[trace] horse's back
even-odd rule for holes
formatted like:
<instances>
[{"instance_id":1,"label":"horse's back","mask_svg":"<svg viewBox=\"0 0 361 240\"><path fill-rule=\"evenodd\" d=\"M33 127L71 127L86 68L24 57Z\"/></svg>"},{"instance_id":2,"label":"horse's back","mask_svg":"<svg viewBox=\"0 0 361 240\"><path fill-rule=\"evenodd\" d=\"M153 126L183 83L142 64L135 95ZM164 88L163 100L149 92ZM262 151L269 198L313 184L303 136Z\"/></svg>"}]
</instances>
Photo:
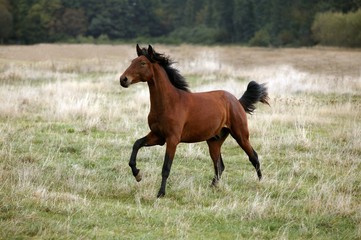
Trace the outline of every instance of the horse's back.
<instances>
[{"instance_id":1,"label":"horse's back","mask_svg":"<svg viewBox=\"0 0 361 240\"><path fill-rule=\"evenodd\" d=\"M195 105L199 105L196 107L201 108L208 108L209 111L212 111L227 114L225 113L230 114L230 112L245 112L242 110L244 110L238 99L232 94L230 92L222 90L217 90L213 91L196 93L192 94L193 96L193 104Z\"/></svg>"}]
</instances>

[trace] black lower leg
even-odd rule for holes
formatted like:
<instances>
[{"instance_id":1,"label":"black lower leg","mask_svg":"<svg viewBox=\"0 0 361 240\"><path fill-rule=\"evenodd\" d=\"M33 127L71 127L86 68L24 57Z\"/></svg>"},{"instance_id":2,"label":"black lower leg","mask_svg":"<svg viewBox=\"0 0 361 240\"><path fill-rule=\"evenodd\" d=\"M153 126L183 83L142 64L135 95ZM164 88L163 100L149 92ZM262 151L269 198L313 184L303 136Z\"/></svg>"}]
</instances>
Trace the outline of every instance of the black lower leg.
<instances>
[{"instance_id":1,"label":"black lower leg","mask_svg":"<svg viewBox=\"0 0 361 240\"><path fill-rule=\"evenodd\" d=\"M171 158L166 153L162 170L162 181L160 189L157 195L158 198L163 197L165 195L166 183L169 176L171 167L173 162Z\"/></svg>"},{"instance_id":2,"label":"black lower leg","mask_svg":"<svg viewBox=\"0 0 361 240\"><path fill-rule=\"evenodd\" d=\"M221 176L225 168L225 166L223 162L222 156L220 154L220 165L221 163L220 168L220 174Z\"/></svg>"},{"instance_id":3,"label":"black lower leg","mask_svg":"<svg viewBox=\"0 0 361 240\"><path fill-rule=\"evenodd\" d=\"M157 195L157 199L158 198L165 196L165 192L167 177L162 177L162 181L160 189Z\"/></svg>"},{"instance_id":4,"label":"black lower leg","mask_svg":"<svg viewBox=\"0 0 361 240\"><path fill-rule=\"evenodd\" d=\"M212 186L217 186L218 182L220 178L219 174L216 169L215 172L216 170L215 175L212 181Z\"/></svg>"},{"instance_id":5,"label":"black lower leg","mask_svg":"<svg viewBox=\"0 0 361 240\"><path fill-rule=\"evenodd\" d=\"M223 161L222 156L220 155L218 160L216 164L214 164L215 171L215 175L212 181L212 185L215 186L217 185L225 168Z\"/></svg>"},{"instance_id":6,"label":"black lower leg","mask_svg":"<svg viewBox=\"0 0 361 240\"><path fill-rule=\"evenodd\" d=\"M255 167L257 174L257 175L260 181L262 179L262 175L260 167L260 164L258 159L258 155L254 149L252 149L253 151L253 156L249 157L249 159L254 167Z\"/></svg>"},{"instance_id":7,"label":"black lower leg","mask_svg":"<svg viewBox=\"0 0 361 240\"><path fill-rule=\"evenodd\" d=\"M146 141L146 137L142 137L144 138L139 139L134 143L132 152L131 157L129 162L129 166L131 167L134 178L135 177L136 177L138 182L139 181L141 180L138 176L138 179L137 177L139 173L140 170L136 168L136 160L137 154L140 148L144 146L145 146Z\"/></svg>"}]
</instances>

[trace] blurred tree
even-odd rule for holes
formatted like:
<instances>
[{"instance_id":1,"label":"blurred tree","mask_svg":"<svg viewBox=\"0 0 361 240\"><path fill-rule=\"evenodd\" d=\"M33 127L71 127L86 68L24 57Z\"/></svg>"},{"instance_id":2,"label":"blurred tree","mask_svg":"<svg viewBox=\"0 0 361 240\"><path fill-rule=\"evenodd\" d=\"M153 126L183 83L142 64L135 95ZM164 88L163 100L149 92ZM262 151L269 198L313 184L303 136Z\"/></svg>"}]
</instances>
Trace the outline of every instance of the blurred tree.
<instances>
[{"instance_id":1,"label":"blurred tree","mask_svg":"<svg viewBox=\"0 0 361 240\"><path fill-rule=\"evenodd\" d=\"M86 33L87 28L86 21L87 21L84 10L82 9L66 8L63 14L62 15L61 21L62 27L62 32L68 36L74 37L78 36L83 35Z\"/></svg>"},{"instance_id":2,"label":"blurred tree","mask_svg":"<svg viewBox=\"0 0 361 240\"><path fill-rule=\"evenodd\" d=\"M164 32L165 28L162 24L160 20L155 13L155 9L160 6L156 4L158 1L154 1L144 0L132 0L133 4L129 4L129 11L132 12L132 16L130 16L130 24L127 28L132 28L136 37L142 37L140 36L150 37L161 36Z\"/></svg>"},{"instance_id":3,"label":"blurred tree","mask_svg":"<svg viewBox=\"0 0 361 240\"><path fill-rule=\"evenodd\" d=\"M166 34L170 32L179 28L183 27L184 21L183 17L185 6L185 2L182 0L160 0L155 8L155 9L159 8L162 9L162 14L158 16L162 26L164 26L165 32L164 30L163 34ZM154 11L159 12L159 9Z\"/></svg>"},{"instance_id":4,"label":"blurred tree","mask_svg":"<svg viewBox=\"0 0 361 240\"><path fill-rule=\"evenodd\" d=\"M361 8L361 0L226 0L222 1L216 0L111 0L104 1L94 0L10 0L0 0L0 9L1 39L11 39L16 42L26 43L51 42L83 35L96 38L100 36L111 39L157 38L157 40L170 40L176 42L185 41L195 43L248 43L254 45L293 46L310 45L314 43L311 27L316 14L329 11L347 13L356 11Z\"/></svg>"},{"instance_id":5,"label":"blurred tree","mask_svg":"<svg viewBox=\"0 0 361 240\"><path fill-rule=\"evenodd\" d=\"M234 31L235 37L235 41L240 42L247 42L253 37L255 33L255 26L256 22L254 11L253 4L251 0L237 0L233 1L235 2L233 17Z\"/></svg>"},{"instance_id":6,"label":"blurred tree","mask_svg":"<svg viewBox=\"0 0 361 240\"><path fill-rule=\"evenodd\" d=\"M216 0L212 2L214 11L214 15L211 17L214 17L216 26L219 30L219 34L216 40L216 41L226 43L230 43L234 42L236 38L234 34L233 16L234 2L233 0L218 1Z\"/></svg>"},{"instance_id":7,"label":"blurred tree","mask_svg":"<svg viewBox=\"0 0 361 240\"><path fill-rule=\"evenodd\" d=\"M1 44L11 36L13 28L13 18L12 14L10 10L10 5L7 0L0 0L0 42Z\"/></svg>"},{"instance_id":8,"label":"blurred tree","mask_svg":"<svg viewBox=\"0 0 361 240\"><path fill-rule=\"evenodd\" d=\"M201 11L203 10L204 11L205 3L203 0L193 1L195 0L187 0L184 5L184 10L182 13L183 17L181 18L183 19L182 24L183 26L192 27L199 24L204 24L204 16L201 16L205 13Z\"/></svg>"},{"instance_id":9,"label":"blurred tree","mask_svg":"<svg viewBox=\"0 0 361 240\"><path fill-rule=\"evenodd\" d=\"M94 1L98 3L90 6L88 2L83 6L88 9L87 14L89 23L88 34L97 37L102 34L108 35L111 39L129 39L141 36L158 36L163 33L165 27L158 17L163 12L157 11L156 13L155 8L158 4L154 5L151 1L143 0L110 0L106 2L102 2Z\"/></svg>"},{"instance_id":10,"label":"blurred tree","mask_svg":"<svg viewBox=\"0 0 361 240\"><path fill-rule=\"evenodd\" d=\"M217 13L216 5L214 2L218 0L210 0L208 1L207 1L204 8L203 13L205 17L205 24L209 27L217 27L217 20L216 22L217 17L215 16L217 16L216 11Z\"/></svg>"},{"instance_id":11,"label":"blurred tree","mask_svg":"<svg viewBox=\"0 0 361 240\"><path fill-rule=\"evenodd\" d=\"M82 2L84 1L80 0L62 0L62 3L65 8L76 9L81 9L82 7Z\"/></svg>"},{"instance_id":12,"label":"blurred tree","mask_svg":"<svg viewBox=\"0 0 361 240\"><path fill-rule=\"evenodd\" d=\"M17 9L17 14L25 14L17 17L16 24L17 29L16 34L17 39L21 42L27 43L46 42L53 41L57 40L58 33L57 28L59 19L61 19L61 15L63 8L60 0L38 0L38 1L14 0L18 2Z\"/></svg>"},{"instance_id":13,"label":"blurred tree","mask_svg":"<svg viewBox=\"0 0 361 240\"><path fill-rule=\"evenodd\" d=\"M361 9L357 10L359 11L346 13L338 12L331 12L319 13L317 14L313 23L312 28L313 33L316 40L323 45L337 46L352 47L361 47Z\"/></svg>"}]
</instances>

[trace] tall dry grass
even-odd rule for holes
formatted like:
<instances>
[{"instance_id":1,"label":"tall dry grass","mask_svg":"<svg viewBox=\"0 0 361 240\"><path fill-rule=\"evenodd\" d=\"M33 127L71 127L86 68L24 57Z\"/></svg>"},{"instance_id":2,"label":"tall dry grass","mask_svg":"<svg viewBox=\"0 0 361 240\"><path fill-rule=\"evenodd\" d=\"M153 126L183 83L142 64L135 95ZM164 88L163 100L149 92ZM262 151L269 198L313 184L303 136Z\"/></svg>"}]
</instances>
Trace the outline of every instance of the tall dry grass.
<instances>
[{"instance_id":1,"label":"tall dry grass","mask_svg":"<svg viewBox=\"0 0 361 240\"><path fill-rule=\"evenodd\" d=\"M56 45L37 45L32 47L20 46L0 47L1 67L1 73L0 80L10 85L1 89L1 110L3 114L18 115L25 114L32 109L42 109L53 118L66 118L87 115L92 119L97 115L101 104L110 100L99 95L106 91L111 91L117 84L117 77L128 65L131 59L135 56L133 46ZM296 93L315 93L358 94L361 90L361 83L360 52L347 50L322 48L318 49L253 49L238 47L225 48L221 47L203 47L187 46L173 47L160 45L155 47L158 51L167 53L177 61L176 66L186 76L198 76L203 79L201 83L190 83L195 91L203 91L215 89L225 89L240 97L245 88L243 79L249 79L268 83L271 95L280 96ZM147 104L147 90L140 87L141 91L137 97L142 99L142 104ZM127 102L132 105L132 100Z\"/></svg>"}]
</instances>

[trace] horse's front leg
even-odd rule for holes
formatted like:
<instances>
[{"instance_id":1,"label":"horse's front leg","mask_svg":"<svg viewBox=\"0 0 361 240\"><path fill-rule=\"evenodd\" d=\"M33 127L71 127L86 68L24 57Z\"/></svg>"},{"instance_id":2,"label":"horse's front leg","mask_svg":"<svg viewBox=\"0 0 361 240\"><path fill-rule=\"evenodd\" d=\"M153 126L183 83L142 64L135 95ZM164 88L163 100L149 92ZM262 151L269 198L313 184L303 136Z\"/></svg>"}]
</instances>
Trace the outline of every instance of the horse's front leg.
<instances>
[{"instance_id":1,"label":"horse's front leg","mask_svg":"<svg viewBox=\"0 0 361 240\"><path fill-rule=\"evenodd\" d=\"M164 140L161 139L151 132L148 135L135 141L129 163L130 168L131 167L133 175L136 179L138 182L142 180L142 176L139 169L137 169L136 164L136 160L137 154L140 148L147 146L162 145L164 144Z\"/></svg>"},{"instance_id":2,"label":"horse's front leg","mask_svg":"<svg viewBox=\"0 0 361 240\"><path fill-rule=\"evenodd\" d=\"M142 137L144 138L139 139L134 143L132 153L130 158L129 165L131 167L133 175L139 183L140 180L141 182L142 177L138 168L137 170L136 164L136 160L137 154L140 148L144 146L145 146L146 142L146 137Z\"/></svg>"},{"instance_id":3,"label":"horse's front leg","mask_svg":"<svg viewBox=\"0 0 361 240\"><path fill-rule=\"evenodd\" d=\"M159 199L159 197L163 197L165 195L166 183L169 176L172 164L176 150L177 144L178 146L179 141L173 140L174 141L170 140L171 141L167 141L167 144L165 156L162 171L162 180L160 189L157 196Z\"/></svg>"}]
</instances>

